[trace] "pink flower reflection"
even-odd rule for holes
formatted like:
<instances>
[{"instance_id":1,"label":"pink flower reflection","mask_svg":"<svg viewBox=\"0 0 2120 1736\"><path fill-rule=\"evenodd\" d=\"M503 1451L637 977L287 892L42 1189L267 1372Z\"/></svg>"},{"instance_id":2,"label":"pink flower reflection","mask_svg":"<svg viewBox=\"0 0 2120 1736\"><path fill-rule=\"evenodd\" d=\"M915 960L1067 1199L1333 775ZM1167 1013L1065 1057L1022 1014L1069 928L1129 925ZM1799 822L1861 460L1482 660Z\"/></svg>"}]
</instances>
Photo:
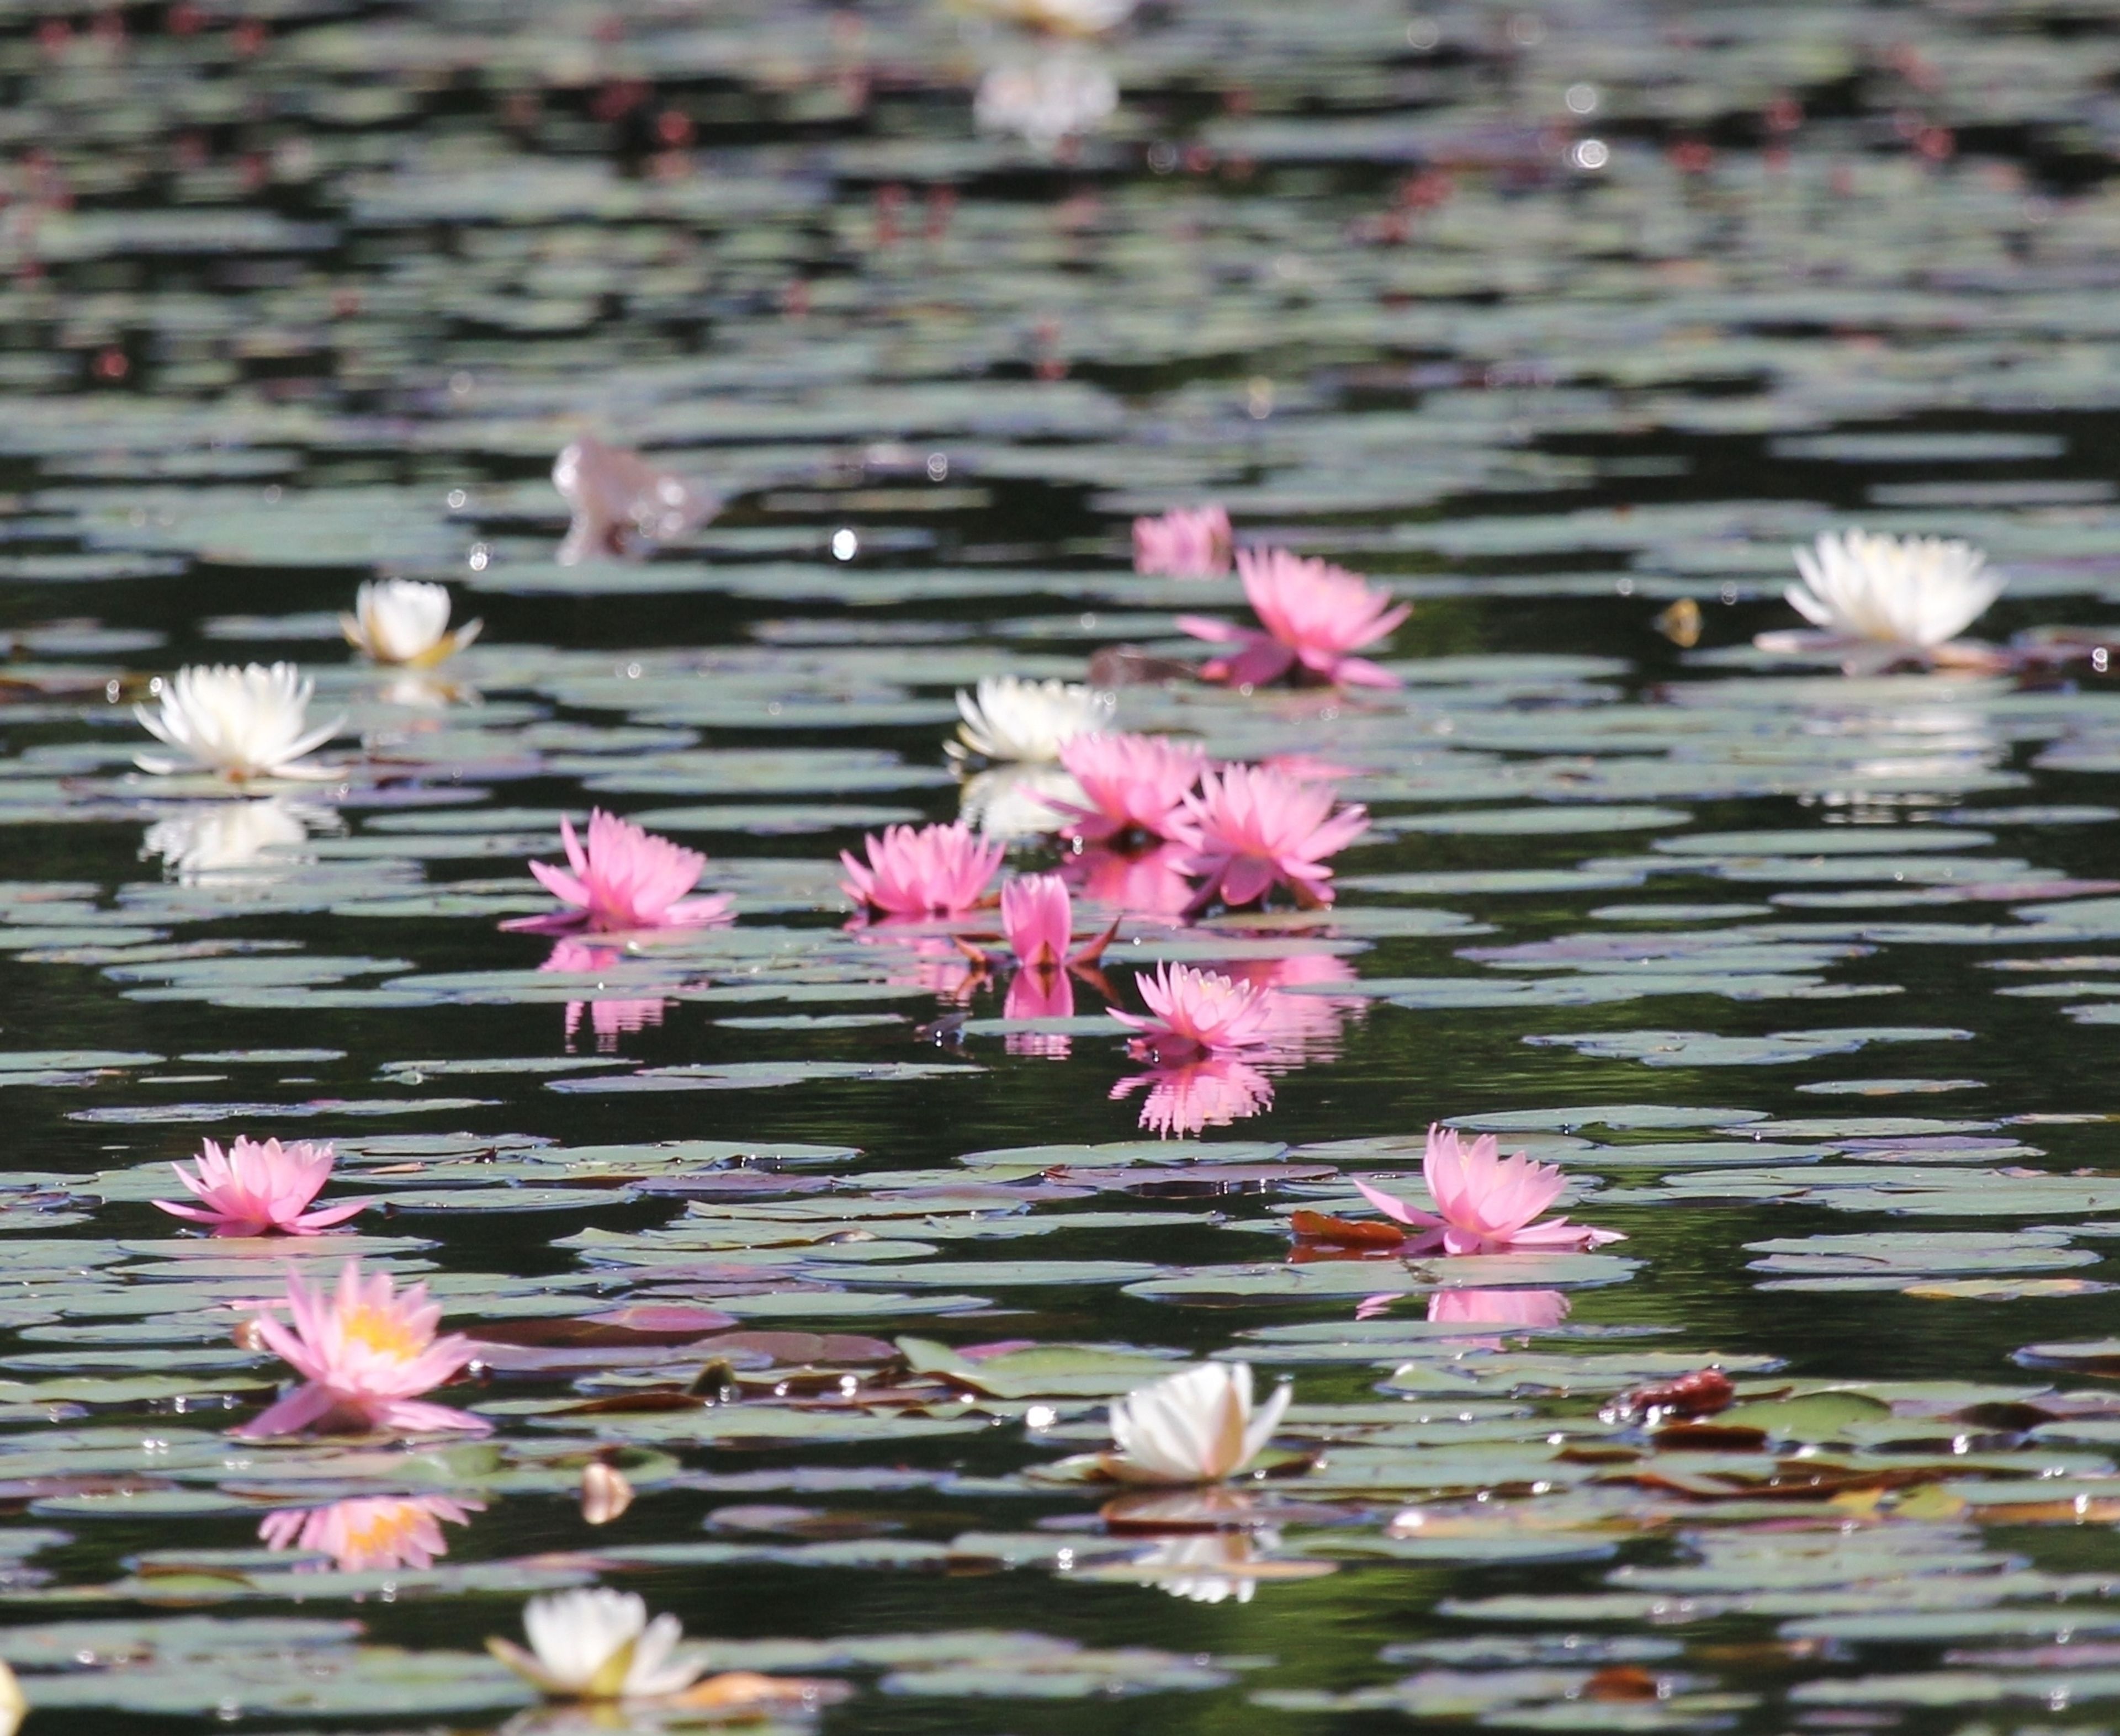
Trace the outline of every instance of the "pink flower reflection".
<instances>
[{"instance_id":1,"label":"pink flower reflection","mask_svg":"<svg viewBox=\"0 0 2120 1736\"><path fill-rule=\"evenodd\" d=\"M1118 1081L1109 1093L1113 1101L1122 1100L1146 1087L1139 1125L1163 1138L1199 1134L1208 1126L1224 1126L1264 1112L1273 1102L1272 1082L1255 1067L1230 1056L1212 1056L1182 1065L1161 1067Z\"/></svg>"},{"instance_id":2,"label":"pink flower reflection","mask_svg":"<svg viewBox=\"0 0 2120 1736\"><path fill-rule=\"evenodd\" d=\"M1572 1309L1572 1300L1562 1292L1550 1289L1537 1290L1466 1288L1437 1291L1429 1297L1428 1318L1431 1323L1550 1330L1565 1321Z\"/></svg>"},{"instance_id":3,"label":"pink flower reflection","mask_svg":"<svg viewBox=\"0 0 2120 1736\"><path fill-rule=\"evenodd\" d=\"M1004 1017L1011 1021L1071 1018L1076 1014L1072 982L1065 969L1025 968L1017 971L1010 982L1004 1004ZM1067 1058L1071 1052L1072 1041L1065 1033L1020 1032L1007 1034L1004 1042L1008 1053L1058 1060Z\"/></svg>"},{"instance_id":4,"label":"pink flower reflection","mask_svg":"<svg viewBox=\"0 0 2120 1736\"><path fill-rule=\"evenodd\" d=\"M1060 872L1085 901L1099 903L1132 914L1174 917L1183 914L1192 900L1193 890L1183 869L1188 852L1183 846L1166 842L1136 854L1093 845L1063 860Z\"/></svg>"},{"instance_id":5,"label":"pink flower reflection","mask_svg":"<svg viewBox=\"0 0 2120 1736\"><path fill-rule=\"evenodd\" d=\"M565 1035L570 1046L580 1027L585 1010L588 1014L598 1052L614 1051L619 1037L662 1024L667 1001L659 997L570 1000L565 1008ZM614 949L590 946L574 940L560 940L538 971L586 974L610 969L618 965L621 955Z\"/></svg>"},{"instance_id":6,"label":"pink flower reflection","mask_svg":"<svg viewBox=\"0 0 2120 1736\"><path fill-rule=\"evenodd\" d=\"M1132 526L1135 570L1137 573L1190 578L1218 577L1230 571L1233 550L1233 532L1226 509L1211 504L1198 508L1176 508L1160 516L1137 518Z\"/></svg>"},{"instance_id":7,"label":"pink flower reflection","mask_svg":"<svg viewBox=\"0 0 2120 1736\"><path fill-rule=\"evenodd\" d=\"M895 935L888 924L858 932L862 942L890 948L884 980L888 985L915 986L950 1001L965 1003L983 976L984 968L949 937L932 935Z\"/></svg>"},{"instance_id":8,"label":"pink flower reflection","mask_svg":"<svg viewBox=\"0 0 2120 1736\"><path fill-rule=\"evenodd\" d=\"M1238 961L1223 967L1232 980L1261 991L1271 1015L1265 1042L1276 1061L1292 1064L1333 1061L1340 1055L1343 1020L1363 1016L1369 1002L1360 996L1338 996L1306 991L1313 986L1355 983L1358 976L1345 959L1332 954L1315 953L1278 959ZM1266 991L1303 991L1267 994Z\"/></svg>"},{"instance_id":9,"label":"pink flower reflection","mask_svg":"<svg viewBox=\"0 0 2120 1736\"><path fill-rule=\"evenodd\" d=\"M484 1502L425 1495L415 1497L357 1497L344 1499L320 1508L293 1508L268 1513L259 1524L259 1536L270 1550L325 1553L339 1571L349 1572L404 1568L426 1569L449 1552L443 1524L466 1525L472 1514L485 1511Z\"/></svg>"}]
</instances>

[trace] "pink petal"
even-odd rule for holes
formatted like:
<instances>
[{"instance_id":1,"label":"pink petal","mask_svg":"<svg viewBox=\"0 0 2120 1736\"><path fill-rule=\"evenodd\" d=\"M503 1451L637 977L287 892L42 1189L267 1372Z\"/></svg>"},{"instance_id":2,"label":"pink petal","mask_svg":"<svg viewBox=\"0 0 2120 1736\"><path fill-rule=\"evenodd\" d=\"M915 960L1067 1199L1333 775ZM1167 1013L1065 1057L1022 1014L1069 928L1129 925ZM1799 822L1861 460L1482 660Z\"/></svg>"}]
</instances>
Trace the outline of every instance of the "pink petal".
<instances>
[{"instance_id":1,"label":"pink petal","mask_svg":"<svg viewBox=\"0 0 2120 1736\"><path fill-rule=\"evenodd\" d=\"M1356 1188L1370 1204L1395 1222L1407 1226L1430 1228L1439 1228L1439 1219L1407 1205L1395 1197L1356 1178L1353 1181Z\"/></svg>"}]
</instances>

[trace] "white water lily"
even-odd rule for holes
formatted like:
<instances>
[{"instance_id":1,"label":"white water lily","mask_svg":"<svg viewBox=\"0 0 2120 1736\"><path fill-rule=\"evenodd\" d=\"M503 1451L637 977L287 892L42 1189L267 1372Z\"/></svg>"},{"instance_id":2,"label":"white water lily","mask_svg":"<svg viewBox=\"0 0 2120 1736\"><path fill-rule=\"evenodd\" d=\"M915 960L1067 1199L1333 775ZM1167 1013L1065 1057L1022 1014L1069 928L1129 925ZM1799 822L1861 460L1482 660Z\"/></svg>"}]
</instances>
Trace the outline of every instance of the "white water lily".
<instances>
[{"instance_id":1,"label":"white water lily","mask_svg":"<svg viewBox=\"0 0 2120 1736\"><path fill-rule=\"evenodd\" d=\"M1047 53L1034 62L997 66L983 73L974 96L974 125L982 132L1016 135L1039 151L1052 151L1065 140L1081 137L1097 128L1117 110L1119 92L1116 80L1104 66L1072 50Z\"/></svg>"},{"instance_id":2,"label":"white water lily","mask_svg":"<svg viewBox=\"0 0 2120 1736\"><path fill-rule=\"evenodd\" d=\"M1110 1406L1110 1428L1118 1451L1100 1455L1106 1473L1126 1482L1179 1484L1220 1481L1239 1473L1263 1450L1290 1402L1293 1388L1285 1384L1254 1411L1252 1370L1247 1362L1205 1363L1135 1390Z\"/></svg>"},{"instance_id":3,"label":"white water lily","mask_svg":"<svg viewBox=\"0 0 2120 1736\"><path fill-rule=\"evenodd\" d=\"M1964 541L1892 536L1852 529L1843 535L1820 534L1814 552L1799 548L1794 556L1804 583L1788 587L1786 600L1815 625L1836 637L1927 650L1953 639L1985 611L2007 584L2005 576L1984 571L1985 555Z\"/></svg>"},{"instance_id":4,"label":"white water lily","mask_svg":"<svg viewBox=\"0 0 2120 1736\"><path fill-rule=\"evenodd\" d=\"M551 1696L595 1700L662 1698L682 1692L704 1673L705 1660L678 1650L683 1631L676 1618L666 1613L649 1621L644 1602L638 1594L594 1586L531 1599L523 1617L529 1651L504 1639L490 1636L486 1643L492 1654Z\"/></svg>"},{"instance_id":5,"label":"white water lily","mask_svg":"<svg viewBox=\"0 0 2120 1736\"><path fill-rule=\"evenodd\" d=\"M354 612L340 615L342 630L348 643L378 663L429 668L443 661L474 641L482 629L482 620L473 620L453 633L447 631L452 603L448 588L439 583L393 578L363 583L358 589Z\"/></svg>"},{"instance_id":6,"label":"white water lily","mask_svg":"<svg viewBox=\"0 0 2120 1736\"><path fill-rule=\"evenodd\" d=\"M267 776L312 777L332 775L322 768L300 764L305 756L340 731L343 717L314 730L307 727L307 713L314 684L291 663L270 666L187 666L162 688L159 711L136 705L136 717L151 733L184 755L181 759L142 753L134 761L142 770L158 774L204 769L238 782Z\"/></svg>"},{"instance_id":7,"label":"white water lily","mask_svg":"<svg viewBox=\"0 0 2120 1736\"><path fill-rule=\"evenodd\" d=\"M1109 723L1115 704L1114 694L1051 679L1040 682L1013 676L983 677L974 694L960 689L955 699L961 717L957 740L946 744L946 750L956 759L974 754L993 762L1051 762L1058 759L1061 745L1075 736L1101 729Z\"/></svg>"}]
</instances>

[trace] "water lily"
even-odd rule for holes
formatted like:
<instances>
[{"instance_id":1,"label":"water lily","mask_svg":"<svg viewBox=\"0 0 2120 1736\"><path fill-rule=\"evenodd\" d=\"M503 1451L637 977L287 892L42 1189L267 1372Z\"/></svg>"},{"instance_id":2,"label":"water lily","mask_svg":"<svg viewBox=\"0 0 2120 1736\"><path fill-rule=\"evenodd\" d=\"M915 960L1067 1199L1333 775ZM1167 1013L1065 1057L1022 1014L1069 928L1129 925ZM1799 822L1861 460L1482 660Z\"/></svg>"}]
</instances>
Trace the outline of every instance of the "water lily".
<instances>
[{"instance_id":1,"label":"water lily","mask_svg":"<svg viewBox=\"0 0 2120 1736\"><path fill-rule=\"evenodd\" d=\"M463 1525L485 1506L477 1500L425 1496L407 1497L348 1497L321 1507L285 1509L265 1515L258 1534L269 1549L325 1554L340 1572L356 1572L407 1567L425 1569L449 1553L449 1543L442 1529L444 1523Z\"/></svg>"},{"instance_id":2,"label":"water lily","mask_svg":"<svg viewBox=\"0 0 2120 1736\"><path fill-rule=\"evenodd\" d=\"M584 1523L598 1527L621 1517L631 1506L635 1493L630 1482L616 1467L593 1460L583 1467L580 1492L580 1507Z\"/></svg>"},{"instance_id":3,"label":"water lily","mask_svg":"<svg viewBox=\"0 0 2120 1736\"><path fill-rule=\"evenodd\" d=\"M238 782L263 777L317 777L334 775L305 758L340 731L343 717L317 728L308 726L308 708L315 685L292 664L280 661L271 666L186 666L163 687L157 710L136 705L135 715L149 732L183 754L180 759L142 753L134 762L144 771L160 775L189 770L206 770Z\"/></svg>"},{"instance_id":4,"label":"water lily","mask_svg":"<svg viewBox=\"0 0 2120 1736\"><path fill-rule=\"evenodd\" d=\"M1116 1102L1145 1090L1139 1121L1141 1127L1160 1138L1180 1138L1200 1134L1208 1126L1223 1126L1264 1112L1272 1107L1274 1093L1271 1080L1253 1064L1230 1056L1211 1056L1123 1078L1114 1084L1109 1094Z\"/></svg>"},{"instance_id":5,"label":"water lily","mask_svg":"<svg viewBox=\"0 0 2120 1736\"><path fill-rule=\"evenodd\" d=\"M491 1424L468 1413L421 1401L421 1395L453 1378L472 1358L474 1347L462 1335L435 1336L441 1311L419 1283L398 1293L386 1272L364 1277L357 1260L346 1261L335 1292L311 1291L295 1274L289 1276L285 1303L292 1318L291 1330L268 1315L253 1322L257 1335L307 1383L235 1432L240 1438L266 1439L315 1429L406 1432L487 1431Z\"/></svg>"},{"instance_id":6,"label":"water lily","mask_svg":"<svg viewBox=\"0 0 2120 1736\"><path fill-rule=\"evenodd\" d=\"M170 1215L207 1225L216 1237L252 1237L272 1232L312 1236L357 1215L368 1202L359 1200L314 1210L307 1209L332 1172L336 1157L331 1144L295 1140L284 1145L276 1136L260 1143L239 1135L227 1150L207 1138L189 1172L181 1162L172 1166L180 1184L200 1203L195 1206L160 1199L152 1203Z\"/></svg>"},{"instance_id":7,"label":"water lily","mask_svg":"<svg viewBox=\"0 0 2120 1736\"><path fill-rule=\"evenodd\" d=\"M1118 83L1107 67L1076 50L1043 53L1034 59L993 67L983 74L974 95L974 123L980 132L1016 135L1037 151L1050 152L1096 129L1118 109Z\"/></svg>"},{"instance_id":8,"label":"water lily","mask_svg":"<svg viewBox=\"0 0 2120 1736\"><path fill-rule=\"evenodd\" d=\"M532 875L569 909L556 916L512 920L504 928L547 933L579 928L608 932L696 926L720 920L728 914L732 900L723 894L686 898L704 873L708 858L609 813L592 810L585 847L565 816L560 821L561 841L569 866L565 870L533 861L528 865Z\"/></svg>"},{"instance_id":9,"label":"water lily","mask_svg":"<svg viewBox=\"0 0 2120 1736\"><path fill-rule=\"evenodd\" d=\"M638 556L712 519L720 503L707 490L653 464L636 453L586 435L565 447L555 462L551 479L573 513L570 530L554 556L559 565L571 565L595 558Z\"/></svg>"},{"instance_id":10,"label":"water lily","mask_svg":"<svg viewBox=\"0 0 2120 1736\"><path fill-rule=\"evenodd\" d=\"M1150 1010L1150 1017L1110 1009L1110 1016L1141 1034L1134 1041L1141 1056L1167 1064L1206 1056L1234 1054L1264 1047L1273 1031L1275 991L1233 981L1230 977L1180 963L1165 963L1151 973L1136 977L1136 985Z\"/></svg>"},{"instance_id":11,"label":"water lily","mask_svg":"<svg viewBox=\"0 0 2120 1736\"><path fill-rule=\"evenodd\" d=\"M1073 737L1095 731L1108 721L1116 700L1110 693L1056 680L1035 681L1012 676L983 677L973 694L960 689L955 699L961 718L957 740L946 745L953 758L975 754L993 762L1051 762L1058 759L1062 745Z\"/></svg>"},{"instance_id":12,"label":"water lily","mask_svg":"<svg viewBox=\"0 0 2120 1736\"><path fill-rule=\"evenodd\" d=\"M1803 582L1786 590L1787 601L1824 634L1808 637L1811 646L1869 643L1913 652L1930 651L1955 638L1987 610L2007 584L2005 576L1985 570L1985 554L1963 541L1879 535L1853 528L1841 535L1821 533L1813 550L1797 550L1794 555ZM1805 636L1762 635L1765 648L1802 648L1796 641Z\"/></svg>"},{"instance_id":13,"label":"water lily","mask_svg":"<svg viewBox=\"0 0 2120 1736\"><path fill-rule=\"evenodd\" d=\"M1367 810L1357 804L1334 808L1334 793L1327 785L1297 782L1265 768L1234 765L1203 775L1199 790L1187 796L1173 831L1186 851L1185 870L1201 881L1190 907L1202 910L1218 898L1233 908L1258 900L1276 884L1285 885L1300 905L1309 908L1332 903L1332 871L1323 862L1368 829Z\"/></svg>"},{"instance_id":14,"label":"water lily","mask_svg":"<svg viewBox=\"0 0 2120 1736\"><path fill-rule=\"evenodd\" d=\"M1100 1455L1106 1474L1125 1482L1185 1484L1222 1481L1240 1472L1264 1450L1292 1399L1292 1387L1284 1383L1254 1411L1253 1372L1248 1363L1214 1362L1193 1367L1132 1391L1110 1406L1110 1428L1117 1451Z\"/></svg>"},{"instance_id":15,"label":"water lily","mask_svg":"<svg viewBox=\"0 0 2120 1736\"><path fill-rule=\"evenodd\" d=\"M1081 801L1055 801L1053 806L1062 817L1059 834L1073 841L1104 842L1123 838L1169 838L1179 819L1183 799L1195 787L1206 766L1206 755L1199 744L1159 736L1095 732L1076 736L1062 745L1058 757L1081 790Z\"/></svg>"},{"instance_id":16,"label":"water lily","mask_svg":"<svg viewBox=\"0 0 2120 1736\"><path fill-rule=\"evenodd\" d=\"M1564 1217L1536 1222L1566 1187L1566 1177L1558 1166L1537 1163L1523 1152L1504 1159L1495 1134L1482 1135L1467 1145L1455 1129L1430 1126L1424 1158L1423 1177L1436 1208L1434 1214L1417 1209L1360 1179L1354 1183L1365 1198L1396 1223L1425 1232L1411 1240L1417 1249L1438 1249L1453 1256L1511 1251L1578 1251L1625 1238L1618 1232L1569 1223Z\"/></svg>"},{"instance_id":17,"label":"water lily","mask_svg":"<svg viewBox=\"0 0 2120 1736\"><path fill-rule=\"evenodd\" d=\"M1028 27L1072 35L1090 35L1114 29L1132 16L1139 0L969 0L973 9L993 17Z\"/></svg>"},{"instance_id":18,"label":"water lily","mask_svg":"<svg viewBox=\"0 0 2120 1736\"><path fill-rule=\"evenodd\" d=\"M1244 648L1230 657L1211 660L1201 671L1204 679L1246 686L1262 685L1296 671L1319 681L1343 685L1397 686L1399 680L1381 666L1351 653L1386 638L1411 613L1411 605L1392 606L1390 593L1369 586L1360 576L1316 559L1305 559L1281 549L1237 550L1236 563L1245 592L1264 630L1242 628L1216 618L1186 615L1177 620L1181 630L1209 642L1237 644Z\"/></svg>"},{"instance_id":19,"label":"water lily","mask_svg":"<svg viewBox=\"0 0 2120 1736\"><path fill-rule=\"evenodd\" d=\"M881 835L867 834L863 842L866 862L844 851L839 857L847 875L840 888L854 904L887 917L914 917L960 914L977 903L1002 861L1005 847L998 841L977 839L962 822L915 828L903 824L887 826Z\"/></svg>"},{"instance_id":20,"label":"water lily","mask_svg":"<svg viewBox=\"0 0 2120 1736\"><path fill-rule=\"evenodd\" d=\"M1066 884L1057 873L1017 875L1005 884L1001 894L1000 912L1003 931L1012 950L1028 973L1056 972L1070 967L1087 967L1102 953L1113 931L1109 929L1081 949L1072 948L1072 904Z\"/></svg>"},{"instance_id":21,"label":"water lily","mask_svg":"<svg viewBox=\"0 0 2120 1736\"><path fill-rule=\"evenodd\" d=\"M500 1637L489 1637L486 1643L493 1655L547 1694L557 1697L599 1701L668 1698L689 1688L705 1670L704 1660L679 1648L683 1637L680 1622L667 1613L650 1620L640 1596L600 1586L566 1590L532 1599L524 1610L523 1625L528 1650Z\"/></svg>"},{"instance_id":22,"label":"water lily","mask_svg":"<svg viewBox=\"0 0 2120 1736\"><path fill-rule=\"evenodd\" d=\"M1136 518L1132 527L1134 568L1137 573L1188 578L1218 577L1230 571L1234 548L1233 534L1227 511L1218 504L1197 508L1173 510L1158 517Z\"/></svg>"},{"instance_id":23,"label":"water lily","mask_svg":"<svg viewBox=\"0 0 2120 1736\"><path fill-rule=\"evenodd\" d=\"M473 642L482 629L483 622L474 619L452 633L447 629L452 605L448 588L439 583L393 578L362 583L358 590L354 612L340 615L341 630L349 643L378 663L427 670L439 665Z\"/></svg>"}]
</instances>

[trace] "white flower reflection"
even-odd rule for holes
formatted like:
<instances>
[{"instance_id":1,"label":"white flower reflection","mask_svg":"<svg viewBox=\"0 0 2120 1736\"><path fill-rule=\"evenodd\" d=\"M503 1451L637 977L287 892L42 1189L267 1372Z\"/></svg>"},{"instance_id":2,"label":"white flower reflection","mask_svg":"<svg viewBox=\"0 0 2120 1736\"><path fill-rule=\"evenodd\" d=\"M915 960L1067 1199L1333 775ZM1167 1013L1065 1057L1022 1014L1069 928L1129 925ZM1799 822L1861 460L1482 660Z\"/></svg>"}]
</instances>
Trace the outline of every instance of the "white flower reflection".
<instances>
[{"instance_id":1,"label":"white flower reflection","mask_svg":"<svg viewBox=\"0 0 2120 1736\"><path fill-rule=\"evenodd\" d=\"M960 796L960 819L985 838L1012 840L1036 838L1053 832L1058 820L1055 803L1079 802L1085 799L1077 782L1063 768L1051 764L1003 764L979 773L964 782Z\"/></svg>"},{"instance_id":2,"label":"white flower reflection","mask_svg":"<svg viewBox=\"0 0 2120 1736\"><path fill-rule=\"evenodd\" d=\"M329 807L272 797L199 805L167 815L146 829L139 853L142 860L160 856L165 870L186 885L252 883L283 880L316 858L302 847L313 833L339 830L339 817Z\"/></svg>"}]
</instances>

